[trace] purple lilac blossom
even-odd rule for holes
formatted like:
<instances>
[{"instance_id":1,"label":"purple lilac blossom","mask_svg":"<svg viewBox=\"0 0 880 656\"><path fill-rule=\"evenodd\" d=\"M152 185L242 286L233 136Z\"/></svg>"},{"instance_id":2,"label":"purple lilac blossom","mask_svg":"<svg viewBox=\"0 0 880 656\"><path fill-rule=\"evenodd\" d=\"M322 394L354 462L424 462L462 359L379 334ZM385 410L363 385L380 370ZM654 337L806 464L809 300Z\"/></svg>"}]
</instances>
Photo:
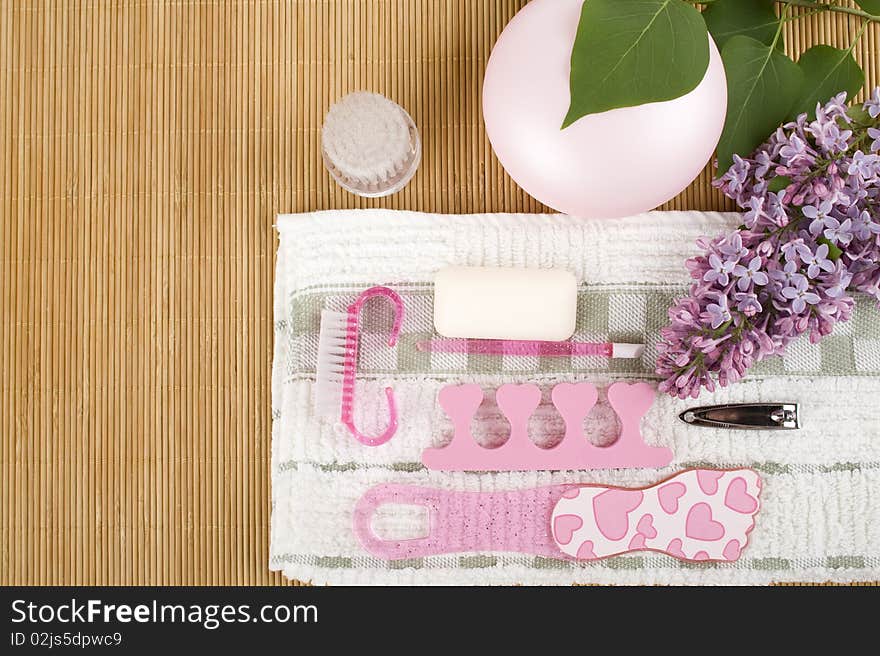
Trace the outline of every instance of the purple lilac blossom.
<instances>
[{"instance_id":1,"label":"purple lilac blossom","mask_svg":"<svg viewBox=\"0 0 880 656\"><path fill-rule=\"evenodd\" d=\"M852 226L852 231L855 237L860 240L866 240L870 239L872 235L880 234L880 224L873 221L870 213L866 210L862 210L857 217L853 219Z\"/></svg>"},{"instance_id":2,"label":"purple lilac blossom","mask_svg":"<svg viewBox=\"0 0 880 656\"><path fill-rule=\"evenodd\" d=\"M736 308L747 317L751 317L761 312L763 308L757 298L756 294L749 292L738 292L733 295L737 303Z\"/></svg>"},{"instance_id":3,"label":"purple lilac blossom","mask_svg":"<svg viewBox=\"0 0 880 656\"><path fill-rule=\"evenodd\" d=\"M821 300L819 296L809 290L808 281L804 278L799 278L795 285L783 288L780 293L783 297L792 301L792 311L796 314L800 314L804 312L806 304L815 305Z\"/></svg>"},{"instance_id":4,"label":"purple lilac blossom","mask_svg":"<svg viewBox=\"0 0 880 656\"><path fill-rule=\"evenodd\" d=\"M880 149L880 129L874 128L868 128L867 131L868 136L873 139L870 150L875 153Z\"/></svg>"},{"instance_id":5,"label":"purple lilac blossom","mask_svg":"<svg viewBox=\"0 0 880 656\"><path fill-rule=\"evenodd\" d=\"M786 263L782 269L775 269L770 272L770 276L781 284L786 286L790 285L797 286L799 279L806 279L804 275L798 272L799 270L798 264L795 261L791 260L786 262Z\"/></svg>"},{"instance_id":6,"label":"purple lilac blossom","mask_svg":"<svg viewBox=\"0 0 880 656\"><path fill-rule=\"evenodd\" d=\"M709 268L703 276L703 280L709 282L716 282L721 286L726 286L729 282L729 275L734 269L736 265L736 261L732 259L723 260L717 255L713 253L709 257Z\"/></svg>"},{"instance_id":7,"label":"purple lilac blossom","mask_svg":"<svg viewBox=\"0 0 880 656\"><path fill-rule=\"evenodd\" d=\"M833 206L830 201L822 201L818 207L811 205L806 205L801 210L805 217L812 219L808 229L813 236L820 234L825 227L828 218L832 211Z\"/></svg>"},{"instance_id":8,"label":"purple lilac blossom","mask_svg":"<svg viewBox=\"0 0 880 656\"><path fill-rule=\"evenodd\" d=\"M719 299L717 303L708 303L707 308L708 319L712 328L716 329L726 322L731 320L731 316L730 311L727 305L727 296L719 296Z\"/></svg>"},{"instance_id":9,"label":"purple lilac blossom","mask_svg":"<svg viewBox=\"0 0 880 656\"><path fill-rule=\"evenodd\" d=\"M866 181L872 179L876 173L877 163L880 158L874 154L864 154L861 150L857 150L853 156L847 171L851 175L857 175Z\"/></svg>"},{"instance_id":10,"label":"purple lilac blossom","mask_svg":"<svg viewBox=\"0 0 880 656\"><path fill-rule=\"evenodd\" d=\"M750 260L748 266L737 264L733 270L733 274L737 279L737 287L741 292L745 292L754 285L767 285L769 281L768 274L761 270L764 263L760 256L756 256Z\"/></svg>"},{"instance_id":11,"label":"purple lilac blossom","mask_svg":"<svg viewBox=\"0 0 880 656\"><path fill-rule=\"evenodd\" d=\"M661 389L680 398L697 397L703 388L712 391L742 379L756 362L783 352L787 344L805 333L813 343L832 332L835 323L851 319L854 292L871 295L880 304L880 87L863 106L865 113L854 119L848 115L843 92L817 108L815 120L809 121L804 113L778 129L749 158L735 155L732 166L714 183L741 208L743 227L734 232L697 242L702 252L685 264L694 281L688 294L669 309L669 324L661 330L657 370L663 379ZM781 175L785 181L772 182Z\"/></svg>"},{"instance_id":12,"label":"purple lilac blossom","mask_svg":"<svg viewBox=\"0 0 880 656\"><path fill-rule=\"evenodd\" d=\"M719 251L727 257L727 259L734 259L738 260L744 257L748 254L748 250L743 247L742 236L738 231L731 234L720 243L719 247Z\"/></svg>"},{"instance_id":13,"label":"purple lilac blossom","mask_svg":"<svg viewBox=\"0 0 880 656\"><path fill-rule=\"evenodd\" d=\"M810 278L815 278L819 275L820 271L833 271L833 265L828 258L829 250L828 244L819 244L814 252L806 244L799 244L796 249L799 256L803 264L807 266L807 276Z\"/></svg>"},{"instance_id":14,"label":"purple lilac blossom","mask_svg":"<svg viewBox=\"0 0 880 656\"><path fill-rule=\"evenodd\" d=\"M834 218L829 218L826 223L827 227L823 232L823 236L828 240L834 244L846 245L850 243L853 237L852 230L852 220L848 218L841 222Z\"/></svg>"},{"instance_id":15,"label":"purple lilac blossom","mask_svg":"<svg viewBox=\"0 0 880 656\"><path fill-rule=\"evenodd\" d=\"M877 118L880 113L880 87L878 87L873 90L871 97L864 104L864 108L869 114L871 118Z\"/></svg>"}]
</instances>

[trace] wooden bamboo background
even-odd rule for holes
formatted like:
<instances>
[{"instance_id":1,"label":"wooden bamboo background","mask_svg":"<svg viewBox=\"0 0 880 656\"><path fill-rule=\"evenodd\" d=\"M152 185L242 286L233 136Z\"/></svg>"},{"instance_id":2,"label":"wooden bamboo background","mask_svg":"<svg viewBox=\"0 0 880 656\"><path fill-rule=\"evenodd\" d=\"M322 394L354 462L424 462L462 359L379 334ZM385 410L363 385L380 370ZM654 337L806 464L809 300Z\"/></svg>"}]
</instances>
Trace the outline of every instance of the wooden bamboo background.
<instances>
[{"instance_id":1,"label":"wooden bamboo background","mask_svg":"<svg viewBox=\"0 0 880 656\"><path fill-rule=\"evenodd\" d=\"M268 571L270 388L275 213L320 209L377 206L442 212L545 211L504 175L484 136L479 103L482 72L493 42L523 0L204 0L0 0L0 395L2 542L0 581L4 584L278 584L284 579ZM337 188L320 165L319 129L329 102L356 88L385 93L408 109L421 130L425 155L419 172L405 191L384 200L361 200ZM818 42L845 45L857 29L857 22L826 14L790 24L787 35L792 52ZM668 208L727 209L704 174ZM872 86L878 82L878 29L870 28L854 50Z\"/></svg>"}]
</instances>

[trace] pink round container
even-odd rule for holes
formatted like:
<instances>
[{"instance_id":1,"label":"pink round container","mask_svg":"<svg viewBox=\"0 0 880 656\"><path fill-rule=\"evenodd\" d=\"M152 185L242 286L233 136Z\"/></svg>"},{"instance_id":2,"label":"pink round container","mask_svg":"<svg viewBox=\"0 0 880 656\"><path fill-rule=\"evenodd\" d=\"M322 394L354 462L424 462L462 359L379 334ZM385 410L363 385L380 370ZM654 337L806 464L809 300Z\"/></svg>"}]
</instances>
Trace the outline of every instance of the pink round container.
<instances>
[{"instance_id":1,"label":"pink round container","mask_svg":"<svg viewBox=\"0 0 880 656\"><path fill-rule=\"evenodd\" d=\"M582 0L532 0L511 20L498 39L487 65L483 89L483 109L487 132L494 151L509 174L530 195L560 212L587 217L617 217L635 214L652 209L677 195L699 174L714 152L724 123L727 101L726 80L719 52L709 35L710 63L703 80L693 91L674 100L612 110L583 117L564 130L559 130L569 106L570 55L580 16Z\"/></svg>"}]
</instances>

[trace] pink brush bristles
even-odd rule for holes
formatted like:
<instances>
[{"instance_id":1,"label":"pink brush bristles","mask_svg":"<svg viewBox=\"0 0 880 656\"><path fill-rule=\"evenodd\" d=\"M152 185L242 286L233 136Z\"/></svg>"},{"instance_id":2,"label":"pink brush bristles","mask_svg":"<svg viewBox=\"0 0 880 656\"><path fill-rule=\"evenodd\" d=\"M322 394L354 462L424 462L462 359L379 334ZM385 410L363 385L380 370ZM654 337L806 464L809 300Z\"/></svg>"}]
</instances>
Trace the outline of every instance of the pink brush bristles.
<instances>
[{"instance_id":1,"label":"pink brush bristles","mask_svg":"<svg viewBox=\"0 0 880 656\"><path fill-rule=\"evenodd\" d=\"M353 412L360 325L360 313L363 306L369 299L379 296L386 298L393 304L395 312L394 320L387 346L392 347L397 343L403 318L403 301L397 293L386 287L373 287L363 292L348 308L346 313L323 310L321 316L321 325L318 354L315 406L318 414L339 419L356 439L368 446L378 446L388 441L395 434L398 424L397 410L392 387L385 388L389 411L389 420L386 430L375 438L364 434L354 425Z\"/></svg>"}]
</instances>

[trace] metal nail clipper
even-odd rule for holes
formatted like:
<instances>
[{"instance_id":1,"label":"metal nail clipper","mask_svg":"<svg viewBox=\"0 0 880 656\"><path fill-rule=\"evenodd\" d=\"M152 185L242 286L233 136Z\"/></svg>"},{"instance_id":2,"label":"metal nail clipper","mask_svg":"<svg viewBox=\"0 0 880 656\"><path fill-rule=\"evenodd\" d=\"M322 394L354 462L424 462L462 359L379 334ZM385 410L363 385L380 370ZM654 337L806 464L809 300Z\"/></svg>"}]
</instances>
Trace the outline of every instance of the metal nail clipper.
<instances>
[{"instance_id":1,"label":"metal nail clipper","mask_svg":"<svg viewBox=\"0 0 880 656\"><path fill-rule=\"evenodd\" d=\"M698 407L686 410L679 415L680 420L692 425L719 428L746 429L799 429L798 403L742 403L740 404L728 404Z\"/></svg>"}]
</instances>

